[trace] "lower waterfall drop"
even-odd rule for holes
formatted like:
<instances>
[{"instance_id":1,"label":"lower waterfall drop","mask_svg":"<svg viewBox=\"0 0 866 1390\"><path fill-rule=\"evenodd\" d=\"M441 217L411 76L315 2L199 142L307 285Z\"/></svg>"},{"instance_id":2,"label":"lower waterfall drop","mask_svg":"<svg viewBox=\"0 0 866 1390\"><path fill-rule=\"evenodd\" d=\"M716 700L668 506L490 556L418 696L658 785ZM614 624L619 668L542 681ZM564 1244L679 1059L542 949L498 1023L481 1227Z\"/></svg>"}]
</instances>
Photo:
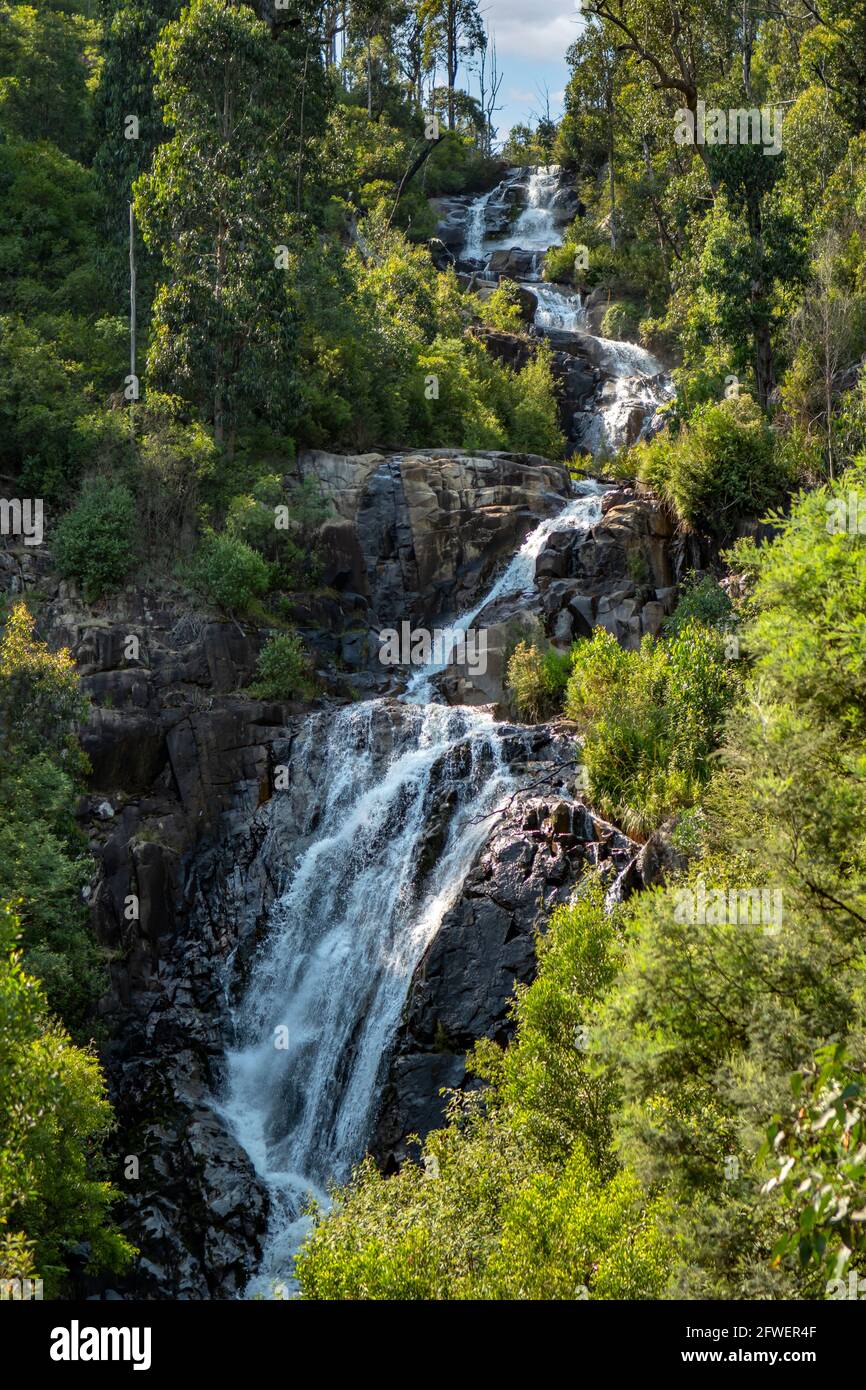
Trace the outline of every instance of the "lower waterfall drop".
<instances>
[{"instance_id":1,"label":"lower waterfall drop","mask_svg":"<svg viewBox=\"0 0 866 1390\"><path fill-rule=\"evenodd\" d=\"M249 1297L293 1288L292 1259L308 1228L303 1209L310 1195L325 1203L329 1184L346 1180L369 1138L382 1071L415 968L461 889L465 878L491 827L487 816L518 786L504 760L499 726L488 711L433 703L432 667L417 672L402 700L374 700L310 716L293 757L306 759L318 743L322 772L310 812L309 845L294 863L287 886L271 910L267 937L254 963L235 1021L237 1045L226 1054L227 1082L218 1108L252 1159L271 1196L271 1214L260 1269L246 1290ZM482 601L455 624L464 628L494 599L526 596L534 587L535 559L554 529L590 529L600 517L602 485L586 481L563 510L534 529ZM434 855L425 856L425 844L438 808L442 809Z\"/></svg>"}]
</instances>

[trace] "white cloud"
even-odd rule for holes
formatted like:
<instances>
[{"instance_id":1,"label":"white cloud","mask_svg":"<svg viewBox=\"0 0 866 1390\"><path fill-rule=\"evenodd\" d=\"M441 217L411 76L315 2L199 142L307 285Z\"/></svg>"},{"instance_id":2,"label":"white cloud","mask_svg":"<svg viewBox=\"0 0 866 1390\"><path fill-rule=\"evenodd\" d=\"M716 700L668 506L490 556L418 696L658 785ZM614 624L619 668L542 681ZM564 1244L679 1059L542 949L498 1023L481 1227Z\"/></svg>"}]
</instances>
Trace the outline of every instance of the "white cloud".
<instances>
[{"instance_id":1,"label":"white cloud","mask_svg":"<svg viewBox=\"0 0 866 1390\"><path fill-rule=\"evenodd\" d=\"M503 57L515 57L523 60L562 61L569 46L574 42L581 26L579 9L567 0L489 0L482 11L495 37L498 54Z\"/></svg>"}]
</instances>

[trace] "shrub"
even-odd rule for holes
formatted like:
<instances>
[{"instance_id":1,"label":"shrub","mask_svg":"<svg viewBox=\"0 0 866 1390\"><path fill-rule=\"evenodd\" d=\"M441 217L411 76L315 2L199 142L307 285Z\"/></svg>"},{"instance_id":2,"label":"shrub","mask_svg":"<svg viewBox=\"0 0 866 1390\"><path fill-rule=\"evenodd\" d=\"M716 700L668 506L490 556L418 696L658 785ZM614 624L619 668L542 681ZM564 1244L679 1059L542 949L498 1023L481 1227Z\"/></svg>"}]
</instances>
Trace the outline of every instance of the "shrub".
<instances>
[{"instance_id":1,"label":"shrub","mask_svg":"<svg viewBox=\"0 0 866 1390\"><path fill-rule=\"evenodd\" d=\"M311 698L315 691L315 682L311 673L309 658L297 634L281 634L269 639L259 655L256 671L257 679L250 687L250 692L262 699L290 700L298 698Z\"/></svg>"},{"instance_id":2,"label":"shrub","mask_svg":"<svg viewBox=\"0 0 866 1390\"><path fill-rule=\"evenodd\" d=\"M640 318L640 312L635 305L626 301L613 301L606 309L601 322L601 333L605 338L620 340L637 341L639 336Z\"/></svg>"},{"instance_id":3,"label":"shrub","mask_svg":"<svg viewBox=\"0 0 866 1390\"><path fill-rule=\"evenodd\" d=\"M75 666L68 649L51 652L45 643L35 639L35 619L22 600L13 605L6 618L0 642L0 727L3 751L28 754L48 751L57 754L64 751L77 724L83 722L87 714L87 701L81 694Z\"/></svg>"},{"instance_id":4,"label":"shrub","mask_svg":"<svg viewBox=\"0 0 866 1390\"><path fill-rule=\"evenodd\" d=\"M783 450L774 448L773 434L760 408L750 397L744 395L699 407L676 437L664 436L637 445L632 452L637 475L672 505L680 518L691 526L725 538L732 534L739 517L760 516L782 500L793 480L790 461Z\"/></svg>"},{"instance_id":5,"label":"shrub","mask_svg":"<svg viewBox=\"0 0 866 1390\"><path fill-rule=\"evenodd\" d=\"M97 1059L90 1053L73 1045L65 1031L49 1016L39 982L25 973L16 946L17 922L8 909L0 905L0 1267L5 1277L42 1277L47 1297L57 1297L72 1247L86 1243L90 1270L122 1270L136 1252L109 1222L109 1208L116 1195L98 1173L99 1152L113 1121Z\"/></svg>"},{"instance_id":6,"label":"shrub","mask_svg":"<svg viewBox=\"0 0 866 1390\"><path fill-rule=\"evenodd\" d=\"M506 686L511 692L519 717L529 722L537 722L559 711L571 668L571 653L562 653L551 647L542 653L536 645L521 641L517 645L507 664Z\"/></svg>"},{"instance_id":7,"label":"shrub","mask_svg":"<svg viewBox=\"0 0 866 1390\"><path fill-rule=\"evenodd\" d=\"M504 1050L488 1039L478 1044L470 1060L471 1071L488 1083L483 1093L452 1094L446 1127L428 1134L420 1163L409 1159L393 1177L384 1177L370 1158L360 1165L327 1214L321 1212L296 1264L304 1299L599 1299L660 1297L665 1291L675 1250L666 1233L668 1215L664 1202L647 1194L634 1174L610 1159L610 1119L617 1095L608 1078L597 1076L584 1049L574 1041L616 972L619 954L618 932L595 884L576 903L557 909L539 943L539 976L529 988L519 988L511 1011L518 1030L515 1041Z\"/></svg>"},{"instance_id":8,"label":"shrub","mask_svg":"<svg viewBox=\"0 0 866 1390\"><path fill-rule=\"evenodd\" d=\"M687 623L694 621L719 630L727 630L733 624L734 612L733 605L727 593L711 575L698 576L693 572L685 578L675 611L665 622L665 632L676 635Z\"/></svg>"},{"instance_id":9,"label":"shrub","mask_svg":"<svg viewBox=\"0 0 866 1390\"><path fill-rule=\"evenodd\" d=\"M208 531L202 538L189 570L190 582L208 599L226 612L246 611L254 599L265 593L270 584L271 568L264 559L244 541L232 533Z\"/></svg>"},{"instance_id":10,"label":"shrub","mask_svg":"<svg viewBox=\"0 0 866 1390\"><path fill-rule=\"evenodd\" d=\"M137 496L145 543L151 555L177 553L177 548L192 542L203 485L212 480L217 470L218 451L209 432L199 422L184 423L181 402L175 398L150 393L144 406L136 409L136 418L141 430L139 452Z\"/></svg>"},{"instance_id":11,"label":"shrub","mask_svg":"<svg viewBox=\"0 0 866 1390\"><path fill-rule=\"evenodd\" d=\"M16 900L22 928L26 967L40 978L51 1006L74 1032L91 1026L87 1012L106 986L104 964L88 926L80 891L93 875L85 837L75 823L76 777L86 763L73 738L76 725L86 717L87 703L80 693L75 667L67 650L52 652L34 636L35 620L21 601L9 612L0 644L0 770L4 812L0 826L0 902Z\"/></svg>"},{"instance_id":12,"label":"shrub","mask_svg":"<svg viewBox=\"0 0 866 1390\"><path fill-rule=\"evenodd\" d=\"M21 476L21 486L38 496L58 496L69 489L71 441L76 418L87 409L81 366L63 359L55 344L48 341L18 317L0 317L0 464L3 470Z\"/></svg>"},{"instance_id":13,"label":"shrub","mask_svg":"<svg viewBox=\"0 0 866 1390\"><path fill-rule=\"evenodd\" d=\"M623 651L612 635L597 628L591 640L576 645L566 695L566 713L581 726L590 797L600 810L636 834L646 834L676 810L693 804L710 770L710 757L720 737L725 711L733 695L734 681L725 663L722 634L691 620L670 639L656 642L647 637L638 651Z\"/></svg>"},{"instance_id":14,"label":"shrub","mask_svg":"<svg viewBox=\"0 0 866 1390\"><path fill-rule=\"evenodd\" d=\"M321 570L321 559L316 542L316 533L329 513L329 504L323 499L319 481L310 475L288 493L279 474L268 474L256 481L250 493L237 495L231 499L226 524L227 532L242 539L266 557L275 567L274 582L292 591L317 580Z\"/></svg>"},{"instance_id":15,"label":"shrub","mask_svg":"<svg viewBox=\"0 0 866 1390\"><path fill-rule=\"evenodd\" d=\"M128 575L135 557L135 501L127 486L97 476L84 483L78 502L59 522L55 543L55 558L61 574L78 582L87 601L92 601L120 585Z\"/></svg>"},{"instance_id":16,"label":"shrub","mask_svg":"<svg viewBox=\"0 0 866 1390\"><path fill-rule=\"evenodd\" d=\"M520 290L514 281L504 278L492 293L480 303L479 314L482 322L494 329L507 332L519 333L523 327Z\"/></svg>"}]
</instances>

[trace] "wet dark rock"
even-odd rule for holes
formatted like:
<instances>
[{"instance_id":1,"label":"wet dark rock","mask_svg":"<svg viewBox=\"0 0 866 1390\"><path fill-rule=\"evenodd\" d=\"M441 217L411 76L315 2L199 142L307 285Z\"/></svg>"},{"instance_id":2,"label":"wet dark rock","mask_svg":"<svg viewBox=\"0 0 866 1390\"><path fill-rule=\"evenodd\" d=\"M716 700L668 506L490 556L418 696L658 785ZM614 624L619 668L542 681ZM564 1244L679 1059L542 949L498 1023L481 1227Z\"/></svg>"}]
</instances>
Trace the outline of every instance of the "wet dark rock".
<instances>
[{"instance_id":1,"label":"wet dark rock","mask_svg":"<svg viewBox=\"0 0 866 1390\"><path fill-rule=\"evenodd\" d=\"M497 277L504 277L512 279L526 279L533 275L536 263L537 252L515 246L505 249L493 251L487 262L487 273Z\"/></svg>"},{"instance_id":2,"label":"wet dark rock","mask_svg":"<svg viewBox=\"0 0 866 1390\"><path fill-rule=\"evenodd\" d=\"M436 269L443 272L455 264L455 256L442 239L438 237L429 238L428 244L431 259Z\"/></svg>"},{"instance_id":3,"label":"wet dark rock","mask_svg":"<svg viewBox=\"0 0 866 1390\"><path fill-rule=\"evenodd\" d=\"M436 1096L433 1083L456 1089L464 1085L465 1054L476 1040L487 1037L506 1044L514 1032L509 1012L515 983L530 983L536 970L535 939L555 905L568 902L589 864L609 865L611 881L635 859L638 849L621 832L594 817L584 803L564 797L542 797L528 792L519 794L494 822L491 835L465 880L459 896L415 970L388 1073L371 1150L387 1172L399 1166L409 1154L408 1135L414 1131L422 1136L443 1122L445 1100ZM570 743L547 732L550 758L564 755Z\"/></svg>"},{"instance_id":4,"label":"wet dark rock","mask_svg":"<svg viewBox=\"0 0 866 1390\"><path fill-rule=\"evenodd\" d=\"M355 557L352 587L370 597L370 627L379 630L462 610L483 593L496 569L538 522L562 506L570 486L565 468L534 455L452 450L427 450L395 455L340 456L312 450L301 457L303 473L316 476L339 512L340 553Z\"/></svg>"}]
</instances>

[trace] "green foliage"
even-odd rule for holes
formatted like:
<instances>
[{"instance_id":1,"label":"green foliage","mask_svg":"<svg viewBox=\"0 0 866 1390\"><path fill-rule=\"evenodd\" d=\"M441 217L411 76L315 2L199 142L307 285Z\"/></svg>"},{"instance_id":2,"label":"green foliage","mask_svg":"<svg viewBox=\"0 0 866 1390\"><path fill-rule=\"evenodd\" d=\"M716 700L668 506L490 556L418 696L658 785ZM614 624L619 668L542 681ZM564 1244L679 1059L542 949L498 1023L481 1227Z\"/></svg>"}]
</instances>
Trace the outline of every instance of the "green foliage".
<instances>
[{"instance_id":1,"label":"green foliage","mask_svg":"<svg viewBox=\"0 0 866 1390\"><path fill-rule=\"evenodd\" d=\"M16 945L17 921L7 908L0 906L0 1264L4 1277L42 1277L47 1297L59 1296L72 1248L87 1243L89 1270L121 1271L136 1252L110 1223L110 1208L116 1193L100 1175L100 1151L113 1121L98 1063L92 1054L73 1045L68 1035L49 1015L39 982L24 971Z\"/></svg>"},{"instance_id":2,"label":"green foliage","mask_svg":"<svg viewBox=\"0 0 866 1390\"><path fill-rule=\"evenodd\" d=\"M298 635L286 633L269 638L259 655L256 668L256 678L249 691L258 698L280 700L311 699L317 688L311 671L310 660Z\"/></svg>"},{"instance_id":3,"label":"green foliage","mask_svg":"<svg viewBox=\"0 0 866 1390\"><path fill-rule=\"evenodd\" d=\"M149 393L143 405L134 407L134 419L139 435L136 457L129 471L130 480L135 483L137 509L143 544L149 556L173 560L180 549L187 547L193 540L203 496L218 475L220 458L211 434L198 421L185 421L182 403L178 398Z\"/></svg>"},{"instance_id":4,"label":"green foliage","mask_svg":"<svg viewBox=\"0 0 866 1390\"><path fill-rule=\"evenodd\" d=\"M90 172L48 143L0 142L0 312L31 316L37 313L98 315L109 308L96 261L96 228L97 196Z\"/></svg>"},{"instance_id":5,"label":"green foliage","mask_svg":"<svg viewBox=\"0 0 866 1390\"><path fill-rule=\"evenodd\" d=\"M488 326L500 331L517 333L521 331L523 324L521 311L520 292L515 282L507 279L502 279L494 291L485 299L481 301L479 312L482 322Z\"/></svg>"},{"instance_id":6,"label":"green foliage","mask_svg":"<svg viewBox=\"0 0 866 1390\"><path fill-rule=\"evenodd\" d=\"M244 613L253 601L267 591L271 580L271 568L260 554L236 535L226 532L206 531L189 567L189 581L211 602L224 611Z\"/></svg>"},{"instance_id":7,"label":"green foliage","mask_svg":"<svg viewBox=\"0 0 866 1390\"><path fill-rule=\"evenodd\" d=\"M369 1160L360 1166L328 1215L321 1216L296 1262L304 1298L513 1299L654 1298L664 1291L672 1250L664 1231L665 1205L648 1197L631 1172L618 1170L609 1152L608 1116L612 1093L607 1080L599 1082L588 1069L581 1026L616 970L616 927L604 913L599 889L593 889L571 906L557 910L541 943L539 978L515 999L516 1043L504 1052L491 1043L478 1045L473 1065L489 1084L482 1095L452 1096L447 1127L428 1136L420 1162L408 1161L394 1178L383 1178Z\"/></svg>"},{"instance_id":8,"label":"green foliage","mask_svg":"<svg viewBox=\"0 0 866 1390\"><path fill-rule=\"evenodd\" d=\"M786 1115L774 1117L761 1157L773 1157L778 1170L761 1188L764 1195L774 1194L783 1207L785 1218L792 1217L788 1231L777 1243L772 1254L777 1258L796 1255L802 1267L815 1266L830 1280L845 1279L849 1260L862 1269L866 1250L866 1065L846 1061L844 1044L835 1044L820 1049L812 1066L791 1076L792 1102Z\"/></svg>"},{"instance_id":9,"label":"green foliage","mask_svg":"<svg viewBox=\"0 0 866 1390\"><path fill-rule=\"evenodd\" d=\"M73 663L67 649L53 652L35 637L35 620L24 602L18 601L6 615L0 646L0 730L5 751L22 751L28 754L46 750L58 757L67 746L69 737L86 716L87 704L80 693Z\"/></svg>"},{"instance_id":10,"label":"green foliage","mask_svg":"<svg viewBox=\"0 0 866 1390\"><path fill-rule=\"evenodd\" d=\"M54 541L54 557L60 573L80 584L85 599L90 602L119 587L128 575L134 562L136 547L136 515L134 498L126 485L99 476L86 480L76 505L60 520Z\"/></svg>"},{"instance_id":11,"label":"green foliage","mask_svg":"<svg viewBox=\"0 0 866 1390\"><path fill-rule=\"evenodd\" d=\"M41 9L18 3L0 6L0 55L4 77L0 78L0 128L25 140L48 140L72 157L79 157L89 144L90 110L88 95L88 67L93 58L94 24L81 14L45 6Z\"/></svg>"},{"instance_id":12,"label":"green foliage","mask_svg":"<svg viewBox=\"0 0 866 1390\"><path fill-rule=\"evenodd\" d=\"M608 306L602 318L601 327L602 336L613 339L620 339L630 341L635 341L639 340L640 314L636 306L627 302L615 301Z\"/></svg>"},{"instance_id":13,"label":"green foliage","mask_svg":"<svg viewBox=\"0 0 866 1390\"><path fill-rule=\"evenodd\" d=\"M697 576L693 571L684 579L677 604L673 613L664 623L666 633L677 634L691 621L723 631L727 630L733 625L734 607L725 589L710 575Z\"/></svg>"},{"instance_id":14,"label":"green foliage","mask_svg":"<svg viewBox=\"0 0 866 1390\"><path fill-rule=\"evenodd\" d=\"M672 505L678 516L690 526L723 537L730 537L739 518L761 516L772 506L780 503L793 480L789 463L774 445L773 435L760 408L748 396L739 396L698 407L688 424L675 435L664 433L634 447L629 464L643 481Z\"/></svg>"},{"instance_id":15,"label":"green foliage","mask_svg":"<svg viewBox=\"0 0 866 1390\"><path fill-rule=\"evenodd\" d=\"M292 293L297 240L304 135L314 134L323 117L320 65L293 28L285 28L276 43L269 27L245 5L225 6L218 0L196 0L163 29L154 54L158 98L174 135L157 148L150 169L135 182L135 206L147 246L160 257L167 273L154 302L148 371L169 390L181 388L213 423L217 442L231 443L238 424L264 413L275 427L289 420L297 389L286 367L294 358L296 314ZM304 101L287 110L282 97L303 80Z\"/></svg>"},{"instance_id":16,"label":"green foliage","mask_svg":"<svg viewBox=\"0 0 866 1390\"><path fill-rule=\"evenodd\" d=\"M535 644L520 641L509 658L506 671L506 687L511 692L519 717L529 722L539 722L560 710L571 668L572 658L571 653L562 653L550 646L542 653Z\"/></svg>"},{"instance_id":17,"label":"green foliage","mask_svg":"<svg viewBox=\"0 0 866 1390\"><path fill-rule=\"evenodd\" d=\"M77 416L84 408L80 366L62 359L56 347L18 319L8 317L0 319L0 457L4 470L20 476L23 486L39 496L57 494L69 474L71 433Z\"/></svg>"},{"instance_id":18,"label":"green foliage","mask_svg":"<svg viewBox=\"0 0 866 1390\"><path fill-rule=\"evenodd\" d=\"M76 1033L85 1029L89 1009L105 985L104 970L95 944L87 929L81 893L92 872L86 844L73 819L78 777L84 762L72 739L87 710L68 651L52 652L35 637L34 619L21 601L8 612L0 645L0 768L4 789L4 815L0 830L0 901L17 901L28 968L40 977L50 1005Z\"/></svg>"},{"instance_id":19,"label":"green foliage","mask_svg":"<svg viewBox=\"0 0 866 1390\"><path fill-rule=\"evenodd\" d=\"M279 474L266 474L255 483L250 493L235 496L230 502L226 524L227 533L244 541L264 556L272 566L271 587L295 590L315 582L319 572L319 557L316 550L315 533L327 517L330 509L322 497L318 481L310 475L288 493Z\"/></svg>"},{"instance_id":20,"label":"green foliage","mask_svg":"<svg viewBox=\"0 0 866 1390\"><path fill-rule=\"evenodd\" d=\"M710 758L720 738L725 712L734 694L734 679L725 661L723 640L719 632L690 619L670 638L656 641L646 636L638 651L624 651L610 633L596 628L591 639L573 648L573 667L566 691L565 710L580 725L591 800L601 811L635 833L646 834L677 810L694 803L710 771Z\"/></svg>"},{"instance_id":21,"label":"green foliage","mask_svg":"<svg viewBox=\"0 0 866 1390\"><path fill-rule=\"evenodd\" d=\"M854 1132L860 1123L860 1090L865 1034L862 991L866 816L863 738L863 651L859 629L866 561L862 536L828 528L828 502L845 497L846 484L797 499L776 540L755 550L749 560L757 570L754 613L743 635L754 665L723 745L723 765L704 795L704 827L687 879L666 891L639 895L632 910L623 968L603 1008L597 1050L622 1083L619 1147L645 1183L664 1182L678 1210L677 1227L690 1252L677 1285L688 1297L827 1297L828 1267L860 1234L848 1227L844 1198L859 1211L862 1180ZM682 892L696 893L700 883L721 890L765 889L780 898L771 926L725 913L684 914ZM779 1138L780 1154L764 1147L768 1129ZM798 1098L792 1102L790 1076L800 1075ZM841 1216L835 1233L829 1215Z\"/></svg>"}]
</instances>

